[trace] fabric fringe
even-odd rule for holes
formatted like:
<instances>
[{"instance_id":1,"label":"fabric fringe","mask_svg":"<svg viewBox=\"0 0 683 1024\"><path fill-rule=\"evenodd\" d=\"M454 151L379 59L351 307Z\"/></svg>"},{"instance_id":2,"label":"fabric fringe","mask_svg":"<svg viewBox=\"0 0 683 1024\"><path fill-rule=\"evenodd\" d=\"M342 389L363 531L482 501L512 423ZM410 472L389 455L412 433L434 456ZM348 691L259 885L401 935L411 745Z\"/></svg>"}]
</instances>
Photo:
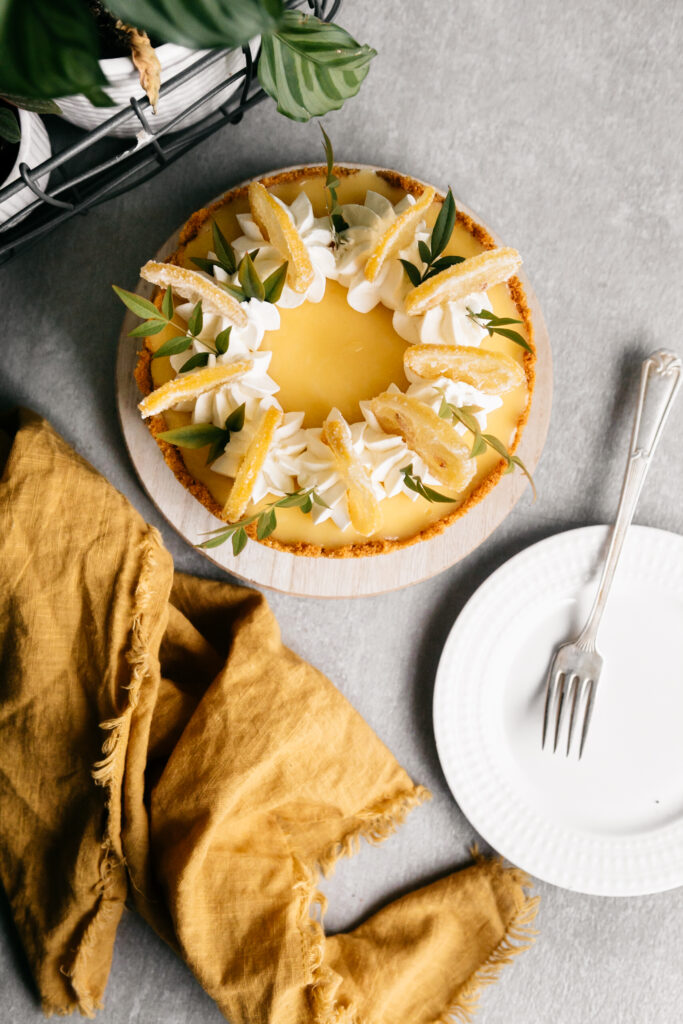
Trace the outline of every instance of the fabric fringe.
<instances>
[{"instance_id":1,"label":"fabric fringe","mask_svg":"<svg viewBox=\"0 0 683 1024\"><path fill-rule=\"evenodd\" d=\"M113 892L117 869L121 869L124 863L118 831L112 828L111 802L114 796L114 785L122 776L128 732L133 712L137 704L141 686L149 670L149 648L150 626L148 618L154 593L154 580L158 565L157 554L162 544L160 533L150 526L145 536L139 576L135 594L129 644L126 659L131 668L130 682L123 688L129 692L126 707L119 717L100 722L100 728L107 733L102 745L103 758L92 765L91 774L95 784L106 788L105 802L106 816L105 831L102 842L103 856L100 868L100 878L95 889L99 895L93 915L80 940L71 965L60 969L62 974L68 978L77 1001L77 1008L83 1016L93 1018L101 1003L88 989L88 963L92 950L97 947L102 929L121 911L122 899ZM70 1013L71 1008L56 1013Z\"/></svg>"},{"instance_id":2,"label":"fabric fringe","mask_svg":"<svg viewBox=\"0 0 683 1024\"><path fill-rule=\"evenodd\" d=\"M503 937L484 962L461 986L453 1001L441 1016L434 1020L431 1024L469 1024L478 1008L483 989L497 981L504 967L532 946L538 933L532 926L536 917L540 901L538 897L525 897L522 905L510 921ZM475 845L470 849L476 865L485 865L491 874L505 874L514 882L524 887L531 886L529 876L519 868L503 866L502 858L488 862Z\"/></svg>"},{"instance_id":3,"label":"fabric fringe","mask_svg":"<svg viewBox=\"0 0 683 1024\"><path fill-rule=\"evenodd\" d=\"M397 795L383 800L358 813L355 817L356 824L341 839L329 845L317 859L325 878L332 873L339 859L352 856L359 851L361 837L372 845L378 845L394 833L405 820L409 812L421 803L431 799L431 793L424 786L416 786Z\"/></svg>"},{"instance_id":4,"label":"fabric fringe","mask_svg":"<svg viewBox=\"0 0 683 1024\"><path fill-rule=\"evenodd\" d=\"M314 1024L362 1024L353 1005L336 1001L341 977L324 963L325 935L322 922L327 903L326 897L318 889L318 873L293 854L294 868L297 878L293 888L300 898L297 916L301 939L305 974L309 978L308 989ZM330 874L339 858L350 856L358 851L361 837L375 846L393 834L413 808L432 797L425 787L417 786L368 807L354 816L355 825L341 839L329 845L317 860L324 875ZM311 913L318 907L318 917Z\"/></svg>"}]
</instances>

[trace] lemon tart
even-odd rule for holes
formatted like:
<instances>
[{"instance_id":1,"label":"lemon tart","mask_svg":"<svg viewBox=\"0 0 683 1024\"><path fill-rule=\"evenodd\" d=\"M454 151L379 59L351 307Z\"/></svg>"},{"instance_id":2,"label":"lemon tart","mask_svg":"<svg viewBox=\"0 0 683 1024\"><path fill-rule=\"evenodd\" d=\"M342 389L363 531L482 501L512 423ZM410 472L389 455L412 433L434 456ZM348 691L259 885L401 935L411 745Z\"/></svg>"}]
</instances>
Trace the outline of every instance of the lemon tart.
<instances>
[{"instance_id":1,"label":"lemon tart","mask_svg":"<svg viewBox=\"0 0 683 1024\"><path fill-rule=\"evenodd\" d=\"M487 231L431 187L399 173L348 167L307 167L279 173L235 189L188 219L175 252L163 263L149 261L140 275L156 286L153 305L128 306L147 320L132 333L145 339L136 367L141 412L176 478L220 520L212 545L229 538L238 552L248 537L298 555L337 557L378 555L434 536L473 508L519 460L514 455L529 413L534 383L533 324L517 272L522 260L514 249L497 247Z\"/></svg>"}]
</instances>

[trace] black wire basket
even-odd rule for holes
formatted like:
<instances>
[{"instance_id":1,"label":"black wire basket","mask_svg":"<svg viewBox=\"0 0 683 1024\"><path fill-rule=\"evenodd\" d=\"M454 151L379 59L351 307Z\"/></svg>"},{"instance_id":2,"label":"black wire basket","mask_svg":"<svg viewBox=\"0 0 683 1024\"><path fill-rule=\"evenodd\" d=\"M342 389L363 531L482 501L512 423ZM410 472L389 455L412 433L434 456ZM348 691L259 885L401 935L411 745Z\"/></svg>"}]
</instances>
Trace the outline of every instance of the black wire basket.
<instances>
[{"instance_id":1,"label":"black wire basket","mask_svg":"<svg viewBox=\"0 0 683 1024\"><path fill-rule=\"evenodd\" d=\"M245 46L243 66L186 106L161 128L155 129L149 114L151 104L147 98L131 98L128 106L38 166L31 168L25 163L19 165L19 178L0 189L0 205L28 186L35 197L31 203L7 219L0 227L0 264L17 252L48 234L65 221L78 214L86 214L90 208L124 193L150 179L224 125L238 123L246 111L267 97L256 76L259 53L253 55L250 46ZM225 57L226 50L216 50L205 54L161 86L160 98L176 91L211 65ZM293 0L287 7L309 6L316 16L332 22L337 16L342 0ZM121 140L113 150L112 130L133 117L139 122L140 130L134 142ZM183 122L208 104L212 111L183 126ZM38 183L50 174L50 186L43 190ZM225 93L225 102L215 104L221 93Z\"/></svg>"}]
</instances>

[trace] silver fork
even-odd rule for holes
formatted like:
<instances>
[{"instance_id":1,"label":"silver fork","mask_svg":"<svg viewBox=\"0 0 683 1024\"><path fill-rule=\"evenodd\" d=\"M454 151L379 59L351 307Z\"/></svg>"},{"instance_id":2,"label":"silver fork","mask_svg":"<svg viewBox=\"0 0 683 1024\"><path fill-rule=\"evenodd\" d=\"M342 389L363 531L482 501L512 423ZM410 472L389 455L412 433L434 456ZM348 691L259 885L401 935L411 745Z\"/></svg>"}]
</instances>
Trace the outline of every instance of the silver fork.
<instances>
[{"instance_id":1,"label":"silver fork","mask_svg":"<svg viewBox=\"0 0 683 1024\"><path fill-rule=\"evenodd\" d=\"M596 645L598 630L628 528L631 523L648 468L680 384L683 364L675 353L665 350L657 350L642 363L639 395L632 433L629 455L618 508L596 595L585 626L575 641L560 645L556 650L548 671L543 721L542 748L550 732L550 723L554 719L553 753L557 748L566 708L570 708L566 755L570 752L575 722L583 704L583 722L580 733L578 757L582 757L603 662Z\"/></svg>"}]
</instances>

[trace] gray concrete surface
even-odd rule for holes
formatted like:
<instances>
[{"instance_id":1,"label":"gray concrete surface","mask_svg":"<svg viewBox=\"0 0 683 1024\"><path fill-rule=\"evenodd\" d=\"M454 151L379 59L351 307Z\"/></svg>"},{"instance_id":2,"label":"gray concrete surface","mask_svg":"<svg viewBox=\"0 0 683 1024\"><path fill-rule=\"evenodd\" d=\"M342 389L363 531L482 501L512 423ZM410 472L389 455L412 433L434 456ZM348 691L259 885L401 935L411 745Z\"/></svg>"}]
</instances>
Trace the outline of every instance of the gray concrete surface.
<instances>
[{"instance_id":1,"label":"gray concrete surface","mask_svg":"<svg viewBox=\"0 0 683 1024\"><path fill-rule=\"evenodd\" d=\"M346 0L342 21L358 38L373 43L380 53L358 98L325 120L339 158L394 166L443 186L449 185L521 252L549 324L556 369L554 412L546 450L537 474L539 502L524 501L490 539L465 561L430 582L385 597L337 602L271 596L286 642L330 676L435 799L416 813L393 840L342 865L328 886L330 929L346 928L384 900L464 863L474 833L449 794L437 760L430 720L434 675L441 646L461 606L490 572L530 543L567 527L610 520L615 507L629 425L635 366L647 351L664 343L683 350L679 326L683 321L683 192L681 188L683 7L678 0L586 0L514 3L509 0L399 0L370 3ZM192 210L239 179L280 166L320 158L318 127L289 124L268 104L204 144L154 181L68 225L0 270L3 328L0 396L3 407L22 401L40 411L160 529L180 568L206 575L216 571L167 527L144 496L127 459L115 415L113 372L121 311L109 283L133 287L139 266ZM485 994L478 1019L486 1024L668 1024L681 1019L683 890L627 901L585 897L540 884L539 941ZM121 925L101 1024L182 1024L223 1019L186 970L140 921L128 913ZM639 509L638 521L683 533L683 400L672 418ZM5 911L0 942L0 1023L33 1022L42 1017Z\"/></svg>"}]
</instances>

